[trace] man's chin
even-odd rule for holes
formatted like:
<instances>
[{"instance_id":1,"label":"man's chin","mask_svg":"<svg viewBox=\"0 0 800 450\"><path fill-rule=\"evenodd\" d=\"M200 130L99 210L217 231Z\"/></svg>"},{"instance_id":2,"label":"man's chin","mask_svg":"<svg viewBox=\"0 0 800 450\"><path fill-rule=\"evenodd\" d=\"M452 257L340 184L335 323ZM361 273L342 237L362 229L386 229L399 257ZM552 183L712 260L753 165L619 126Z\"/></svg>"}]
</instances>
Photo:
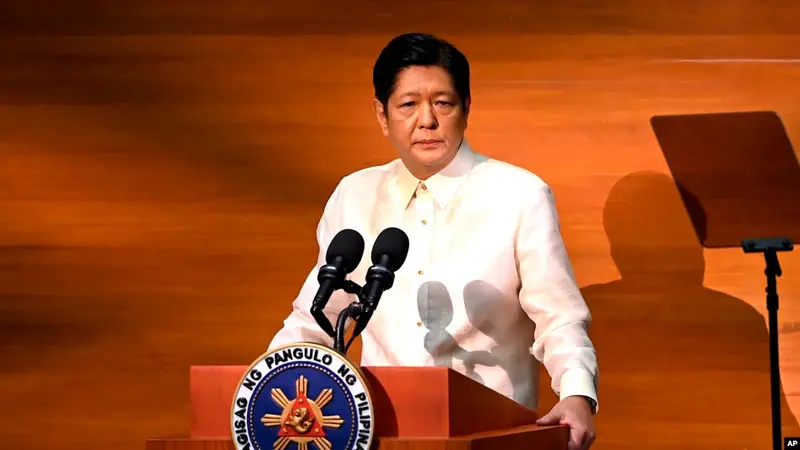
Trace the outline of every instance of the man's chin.
<instances>
[{"instance_id":1,"label":"man's chin","mask_svg":"<svg viewBox=\"0 0 800 450\"><path fill-rule=\"evenodd\" d=\"M417 155L417 160L423 165L427 167L439 167L443 165L448 158L446 153L442 152L432 152L428 154Z\"/></svg>"},{"instance_id":2,"label":"man's chin","mask_svg":"<svg viewBox=\"0 0 800 450\"><path fill-rule=\"evenodd\" d=\"M442 159L446 159L450 152L443 143L440 145L435 147L415 146L412 151L415 156L421 161L429 161L434 162Z\"/></svg>"}]
</instances>

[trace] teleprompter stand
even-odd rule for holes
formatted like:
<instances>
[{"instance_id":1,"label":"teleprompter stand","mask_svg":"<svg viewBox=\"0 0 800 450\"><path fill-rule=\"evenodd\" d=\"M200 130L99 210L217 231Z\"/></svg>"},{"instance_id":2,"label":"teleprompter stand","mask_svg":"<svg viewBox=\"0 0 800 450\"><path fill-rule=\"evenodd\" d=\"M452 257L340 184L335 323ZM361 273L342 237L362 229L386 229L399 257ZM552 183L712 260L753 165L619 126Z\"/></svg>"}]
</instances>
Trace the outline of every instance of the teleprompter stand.
<instances>
[{"instance_id":1,"label":"teleprompter stand","mask_svg":"<svg viewBox=\"0 0 800 450\"><path fill-rule=\"evenodd\" d=\"M780 450L782 445L781 405L783 401L780 382L777 315L778 307L777 279L782 273L777 253L793 250L793 242L800 242L800 210L790 206L800 204L800 163L780 117L776 111L740 111L693 114L664 115L651 117L652 127L683 200L701 244L705 248L742 248L745 253L762 253L765 259L766 293L769 347L772 449Z\"/></svg>"},{"instance_id":2,"label":"teleprompter stand","mask_svg":"<svg viewBox=\"0 0 800 450\"><path fill-rule=\"evenodd\" d=\"M780 397L781 387L779 364L778 327L777 316L779 305L779 298L777 290L777 278L783 275L779 262L777 252L793 251L793 244L789 238L762 238L760 239L746 239L742 241L742 247L745 253L763 253L766 265L765 273L767 281L766 286L766 304L768 315L769 348L770 362L771 404L773 450L778 450L782 449L781 410L781 401Z\"/></svg>"}]
</instances>

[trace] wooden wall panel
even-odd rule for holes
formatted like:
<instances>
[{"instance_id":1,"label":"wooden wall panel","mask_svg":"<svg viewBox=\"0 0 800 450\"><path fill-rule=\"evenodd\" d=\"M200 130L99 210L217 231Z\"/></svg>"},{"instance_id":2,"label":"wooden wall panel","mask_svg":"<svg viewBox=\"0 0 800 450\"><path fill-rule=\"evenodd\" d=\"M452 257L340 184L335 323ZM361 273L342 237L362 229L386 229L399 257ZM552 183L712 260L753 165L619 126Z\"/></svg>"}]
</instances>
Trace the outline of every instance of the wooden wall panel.
<instances>
[{"instance_id":1,"label":"wooden wall panel","mask_svg":"<svg viewBox=\"0 0 800 450\"><path fill-rule=\"evenodd\" d=\"M800 11L793 1L668 2L664 1L552 2L534 7L520 2L352 2L347 8L316 0L279 4L241 0L234 2L39 2L0 3L0 430L4 446L16 448L141 449L146 437L179 435L187 430L188 367L193 364L247 364L264 349L286 313L315 256L314 230L326 198L342 175L396 157L380 134L370 110L370 69L378 51L393 34L414 29L438 33L456 43L472 62L474 103L468 137L478 151L534 170L554 187L565 238L581 285L596 318L591 332L600 353L601 374L598 448L769 448L768 375L762 260L734 249L703 251L696 243L647 119L656 114L771 109L782 115L795 146L800 140L800 110L794 94L800 86ZM786 431L796 433L800 402L800 258L796 253L781 255L785 276L779 280L781 356ZM545 389L542 409L555 401ZM672 236L669 246L652 237ZM659 268L655 277L642 269Z\"/></svg>"}]
</instances>

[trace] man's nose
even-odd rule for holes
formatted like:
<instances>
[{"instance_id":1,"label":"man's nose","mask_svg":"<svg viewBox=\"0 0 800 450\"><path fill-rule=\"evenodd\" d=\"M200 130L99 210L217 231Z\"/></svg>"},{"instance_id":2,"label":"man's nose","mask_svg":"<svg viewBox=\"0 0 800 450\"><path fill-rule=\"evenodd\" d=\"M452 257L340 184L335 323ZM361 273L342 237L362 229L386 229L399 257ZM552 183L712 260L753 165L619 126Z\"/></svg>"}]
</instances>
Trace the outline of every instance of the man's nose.
<instances>
[{"instance_id":1,"label":"man's nose","mask_svg":"<svg viewBox=\"0 0 800 450\"><path fill-rule=\"evenodd\" d=\"M427 103L422 103L420 110L420 114L418 118L418 126L421 128L436 128L438 124L438 120L437 119L434 111L433 106Z\"/></svg>"}]
</instances>

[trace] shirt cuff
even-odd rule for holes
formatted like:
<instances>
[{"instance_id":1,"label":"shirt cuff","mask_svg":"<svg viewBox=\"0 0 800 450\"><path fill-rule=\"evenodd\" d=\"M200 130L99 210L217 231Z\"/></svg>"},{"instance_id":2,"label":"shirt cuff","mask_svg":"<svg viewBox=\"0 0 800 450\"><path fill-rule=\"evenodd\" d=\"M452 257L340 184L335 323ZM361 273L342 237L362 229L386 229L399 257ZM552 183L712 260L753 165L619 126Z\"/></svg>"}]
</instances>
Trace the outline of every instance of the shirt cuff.
<instances>
[{"instance_id":1,"label":"shirt cuff","mask_svg":"<svg viewBox=\"0 0 800 450\"><path fill-rule=\"evenodd\" d=\"M599 410L599 406L594 378L588 370L581 368L573 368L565 371L562 375L560 382L560 390L559 395L561 400L571 396L583 396L588 398L594 403L593 414Z\"/></svg>"}]
</instances>

